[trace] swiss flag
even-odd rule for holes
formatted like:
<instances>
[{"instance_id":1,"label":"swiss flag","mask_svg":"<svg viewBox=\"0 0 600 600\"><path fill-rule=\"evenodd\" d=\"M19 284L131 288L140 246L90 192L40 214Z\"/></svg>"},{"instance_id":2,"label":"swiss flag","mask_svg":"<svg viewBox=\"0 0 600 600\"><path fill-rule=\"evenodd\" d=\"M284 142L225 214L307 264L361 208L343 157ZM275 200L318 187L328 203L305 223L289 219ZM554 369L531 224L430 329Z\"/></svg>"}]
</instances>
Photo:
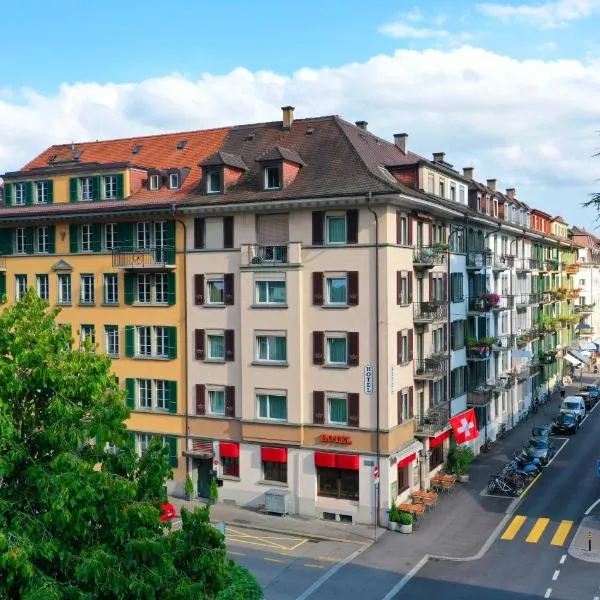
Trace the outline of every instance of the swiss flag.
<instances>
[{"instance_id":1,"label":"swiss flag","mask_svg":"<svg viewBox=\"0 0 600 600\"><path fill-rule=\"evenodd\" d=\"M459 444L478 438L478 432L475 414L474 408L472 408L451 418L449 421L454 433L456 441Z\"/></svg>"}]
</instances>

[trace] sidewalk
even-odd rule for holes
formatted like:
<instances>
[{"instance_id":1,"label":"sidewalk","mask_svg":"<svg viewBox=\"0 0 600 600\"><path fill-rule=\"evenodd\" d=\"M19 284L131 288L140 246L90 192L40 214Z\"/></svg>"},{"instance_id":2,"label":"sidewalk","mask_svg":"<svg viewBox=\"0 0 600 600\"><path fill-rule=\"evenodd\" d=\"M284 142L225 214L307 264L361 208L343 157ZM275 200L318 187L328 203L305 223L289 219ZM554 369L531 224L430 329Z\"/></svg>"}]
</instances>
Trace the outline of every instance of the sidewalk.
<instances>
[{"instance_id":1,"label":"sidewalk","mask_svg":"<svg viewBox=\"0 0 600 600\"><path fill-rule=\"evenodd\" d=\"M589 562L600 563L600 514L584 517L569 547L568 553L575 558ZM592 551L589 550L589 537L590 533L592 540Z\"/></svg>"}]
</instances>

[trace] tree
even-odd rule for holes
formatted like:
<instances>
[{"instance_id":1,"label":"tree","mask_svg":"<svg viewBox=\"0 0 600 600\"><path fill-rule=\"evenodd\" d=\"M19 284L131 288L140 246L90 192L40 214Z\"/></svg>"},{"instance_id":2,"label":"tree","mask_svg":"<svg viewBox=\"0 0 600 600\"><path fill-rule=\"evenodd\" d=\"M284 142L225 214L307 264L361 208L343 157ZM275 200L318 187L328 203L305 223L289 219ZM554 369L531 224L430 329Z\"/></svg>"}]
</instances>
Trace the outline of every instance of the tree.
<instances>
[{"instance_id":1,"label":"tree","mask_svg":"<svg viewBox=\"0 0 600 600\"><path fill-rule=\"evenodd\" d=\"M262 592L252 576L227 558L224 537L210 524L208 508L182 512L182 530L175 531L159 520L159 506L166 498L165 482L172 474L162 442L155 439L146 453L137 458L124 422L130 415L111 369L110 359L87 346L74 349L69 326L57 322L58 310L52 310L30 290L18 303L6 308L0 316L0 599L50 600L77 599L224 599L238 597L260 600Z\"/></svg>"}]
</instances>

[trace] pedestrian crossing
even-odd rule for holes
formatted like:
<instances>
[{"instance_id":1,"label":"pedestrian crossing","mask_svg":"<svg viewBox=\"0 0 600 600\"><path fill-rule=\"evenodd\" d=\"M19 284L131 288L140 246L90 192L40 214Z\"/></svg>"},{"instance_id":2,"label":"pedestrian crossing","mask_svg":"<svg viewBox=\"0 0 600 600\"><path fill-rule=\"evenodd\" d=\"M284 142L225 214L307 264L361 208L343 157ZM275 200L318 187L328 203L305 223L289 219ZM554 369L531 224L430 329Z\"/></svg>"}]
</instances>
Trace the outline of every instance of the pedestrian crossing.
<instances>
[{"instance_id":1,"label":"pedestrian crossing","mask_svg":"<svg viewBox=\"0 0 600 600\"><path fill-rule=\"evenodd\" d=\"M501 540L508 541L520 540L530 544L545 543L549 542L553 546L564 546L573 526L573 521L567 520L563 520L559 522L553 522L549 518L543 517L534 518L521 515L515 515L504 530L500 538Z\"/></svg>"}]
</instances>

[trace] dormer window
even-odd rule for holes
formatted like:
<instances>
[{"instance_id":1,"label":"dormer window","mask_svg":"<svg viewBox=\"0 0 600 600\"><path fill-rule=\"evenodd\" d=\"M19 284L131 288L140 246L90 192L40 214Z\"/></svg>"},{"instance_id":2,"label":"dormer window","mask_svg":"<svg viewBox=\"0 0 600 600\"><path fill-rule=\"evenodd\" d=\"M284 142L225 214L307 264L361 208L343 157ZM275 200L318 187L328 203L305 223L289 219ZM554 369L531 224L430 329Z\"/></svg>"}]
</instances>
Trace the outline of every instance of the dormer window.
<instances>
[{"instance_id":1,"label":"dormer window","mask_svg":"<svg viewBox=\"0 0 600 600\"><path fill-rule=\"evenodd\" d=\"M14 205L26 205L26 183L15 183L14 186L14 198L15 196Z\"/></svg>"},{"instance_id":2,"label":"dormer window","mask_svg":"<svg viewBox=\"0 0 600 600\"><path fill-rule=\"evenodd\" d=\"M169 176L169 188L172 189L178 189L180 186L180 178L179 173L171 173Z\"/></svg>"},{"instance_id":3,"label":"dormer window","mask_svg":"<svg viewBox=\"0 0 600 600\"><path fill-rule=\"evenodd\" d=\"M271 190L280 189L281 187L280 166L267 166L264 171L265 181L265 190Z\"/></svg>"},{"instance_id":4,"label":"dormer window","mask_svg":"<svg viewBox=\"0 0 600 600\"><path fill-rule=\"evenodd\" d=\"M158 190L160 187L160 176L157 174L152 174L154 175L150 175L149 182L149 189L152 190Z\"/></svg>"},{"instance_id":5,"label":"dormer window","mask_svg":"<svg viewBox=\"0 0 600 600\"><path fill-rule=\"evenodd\" d=\"M206 193L213 194L222 193L222 178L220 170L213 170L207 172L206 177Z\"/></svg>"}]
</instances>

